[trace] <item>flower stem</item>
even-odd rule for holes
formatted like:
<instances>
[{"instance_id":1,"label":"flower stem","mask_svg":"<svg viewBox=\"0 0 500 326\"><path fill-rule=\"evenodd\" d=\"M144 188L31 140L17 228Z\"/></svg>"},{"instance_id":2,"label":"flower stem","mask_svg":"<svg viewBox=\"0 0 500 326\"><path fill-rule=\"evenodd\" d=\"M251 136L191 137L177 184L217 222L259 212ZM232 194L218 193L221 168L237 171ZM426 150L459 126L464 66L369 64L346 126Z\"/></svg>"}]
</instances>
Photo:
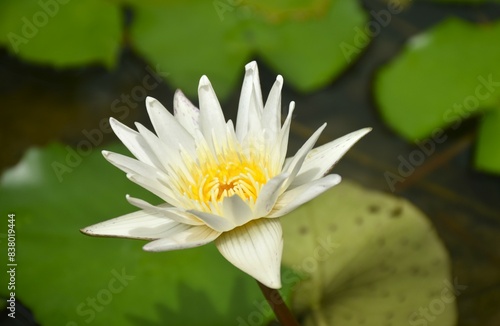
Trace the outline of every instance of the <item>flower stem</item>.
<instances>
[{"instance_id":1,"label":"flower stem","mask_svg":"<svg viewBox=\"0 0 500 326\"><path fill-rule=\"evenodd\" d=\"M257 282L264 296L274 312L275 315L282 326L299 326L297 321L282 298L278 290L269 288L258 281Z\"/></svg>"}]
</instances>

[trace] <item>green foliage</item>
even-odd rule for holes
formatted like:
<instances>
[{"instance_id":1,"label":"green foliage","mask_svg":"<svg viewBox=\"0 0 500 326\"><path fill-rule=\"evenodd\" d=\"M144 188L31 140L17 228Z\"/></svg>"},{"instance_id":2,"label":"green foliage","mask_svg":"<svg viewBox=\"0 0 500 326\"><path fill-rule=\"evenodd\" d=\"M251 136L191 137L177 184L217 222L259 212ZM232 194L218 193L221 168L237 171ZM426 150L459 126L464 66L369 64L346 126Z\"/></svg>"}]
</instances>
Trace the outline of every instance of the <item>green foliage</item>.
<instances>
[{"instance_id":1,"label":"green foliage","mask_svg":"<svg viewBox=\"0 0 500 326\"><path fill-rule=\"evenodd\" d=\"M73 151L67 146L51 145L47 149L30 149L21 162L2 176L0 191L1 216L15 213L17 279L15 296L33 310L36 320L43 325L79 325L96 321L100 324L119 325L232 325L238 323L264 324L272 318L272 314L252 279L227 262L212 244L187 250L151 254L140 249L144 241L123 239L91 238L79 233L78 229L136 210L123 199L126 193L153 202L159 202L153 195L133 184L118 170L105 161L96 149L92 153ZM283 292L292 296L296 311L304 315L306 323L354 325L364 319L366 325L380 325L382 320L392 320L398 325L420 307L427 307L433 299L439 300L446 285L443 281L450 281L447 255L426 218L405 200L368 191L344 181L341 185L282 219L285 243L284 253ZM450 325L455 317L454 297L437 319L442 326ZM123 146L108 146L109 151L124 152ZM4 286L0 294L8 297L9 293ZM6 241L2 241L1 250L6 253Z\"/></svg>"},{"instance_id":2,"label":"green foliage","mask_svg":"<svg viewBox=\"0 0 500 326\"><path fill-rule=\"evenodd\" d=\"M210 78L220 98L227 97L242 74L242 66L257 54L300 91L308 91L323 86L339 75L362 51L369 41L368 35L364 44L353 45L356 34L355 27L363 27L367 18L357 2L349 0L285 1L234 1L224 0L206 1L200 0L184 1L88 0L80 1L58 0L25 1L5 0L0 3L0 42L12 52L29 61L62 67L94 63L102 63L111 66L116 62L123 38L152 64L168 72L167 78L175 87L183 89L190 96L196 95L198 80L204 73ZM125 5L132 9L130 35L122 36L124 25L122 21ZM340 44L348 44L350 48L347 54Z\"/></svg>"},{"instance_id":3,"label":"green foliage","mask_svg":"<svg viewBox=\"0 0 500 326\"><path fill-rule=\"evenodd\" d=\"M428 137L434 132L446 128L458 129L464 120L474 115L483 114L478 141L478 149L476 157L476 166L483 170L500 173L500 163L498 147L491 141L500 137L500 121L497 117L500 109L500 48L497 43L500 38L500 22L477 26L457 19L451 18L424 33L413 38L398 57L389 63L378 73L375 83L375 95L383 117L394 130L411 141Z\"/></svg>"},{"instance_id":4,"label":"green foliage","mask_svg":"<svg viewBox=\"0 0 500 326\"><path fill-rule=\"evenodd\" d=\"M268 64L283 75L285 79L298 89L305 92L311 91L327 84L344 70L362 51L364 47L368 45L369 34L365 34L366 42L362 44L355 44L356 28L363 30L366 23L366 15L362 13L356 1L343 0L331 1L316 1L316 6L301 10L302 17L293 16L282 23L278 23L263 19L258 23L254 24L254 35L257 51ZM349 47L348 51L343 47Z\"/></svg>"},{"instance_id":5,"label":"green foliage","mask_svg":"<svg viewBox=\"0 0 500 326\"><path fill-rule=\"evenodd\" d=\"M138 4L134 6L135 20L132 26L132 42L149 61L159 65L170 74L168 78L189 95L196 95L198 79L205 73L213 83L218 95L223 98L229 94L242 72L241 68L253 54L258 54L290 83L301 91L308 91L324 85L337 76L345 69L348 63L359 55L364 46L354 48L348 59L339 44L343 43L352 44L355 36L355 27L363 24L366 18L357 3L348 0L305 2L297 8L296 2L272 4L261 1L245 2L219 1L191 1L188 6L184 3L166 4L162 6L144 6Z\"/></svg>"},{"instance_id":6,"label":"green foliage","mask_svg":"<svg viewBox=\"0 0 500 326\"><path fill-rule=\"evenodd\" d=\"M304 281L296 284L293 290L294 308L305 317L304 325L326 326L331 325L406 325L411 321L413 325L433 324L443 326L453 326L456 320L456 308L448 256L444 247L438 238L432 226L423 214L406 200L374 191L369 191L346 180L339 185L283 218L285 243L283 263L301 274ZM458 285L456 291L464 291L463 285Z\"/></svg>"},{"instance_id":7,"label":"green foliage","mask_svg":"<svg viewBox=\"0 0 500 326\"><path fill-rule=\"evenodd\" d=\"M139 52L155 65L159 65L161 69L168 72L167 79L184 92L192 96L197 94L198 81L202 75L207 75L213 84L218 96L222 98L227 97L243 73L244 64L248 61L250 54L250 47L243 38L242 26L235 17L228 14L223 24L219 19L211 1L191 1L188 6L183 2L158 6L134 6L134 12L135 16L131 31L132 42Z\"/></svg>"},{"instance_id":8,"label":"green foliage","mask_svg":"<svg viewBox=\"0 0 500 326\"><path fill-rule=\"evenodd\" d=\"M7 47L11 52L26 60L44 64L50 64L58 67L79 65L97 62L111 66L115 63L121 43L122 27L122 20L120 8L105 1L95 0L72 1L68 0L43 0L39 1L13 0L5 0L0 2L0 43Z\"/></svg>"},{"instance_id":9,"label":"green foliage","mask_svg":"<svg viewBox=\"0 0 500 326\"><path fill-rule=\"evenodd\" d=\"M127 193L155 202L154 196L129 181L123 173L104 160L97 149L88 156L84 155L79 165L76 154L68 154L68 147L53 145L45 149L31 149L20 163L3 175L0 190L0 203L2 218L1 233L5 234L7 214L16 213L16 255L17 270L16 297L33 310L36 320L42 325L84 325L91 322L102 325L234 325L240 316L244 321L256 310L263 322L269 320L272 313L264 308L264 316L254 304L263 300L255 281L226 261L212 244L189 250L159 253L149 253L142 250L143 241L134 240L87 237L79 232L80 228L136 210L123 198ZM72 171L61 175L63 182L59 182L53 169L54 161L65 165ZM8 296L7 286L3 286L0 290L2 297ZM1 241L1 252L6 253L6 241ZM2 255L3 266L6 266L6 255ZM116 151L123 151L122 147L110 147Z\"/></svg>"}]
</instances>

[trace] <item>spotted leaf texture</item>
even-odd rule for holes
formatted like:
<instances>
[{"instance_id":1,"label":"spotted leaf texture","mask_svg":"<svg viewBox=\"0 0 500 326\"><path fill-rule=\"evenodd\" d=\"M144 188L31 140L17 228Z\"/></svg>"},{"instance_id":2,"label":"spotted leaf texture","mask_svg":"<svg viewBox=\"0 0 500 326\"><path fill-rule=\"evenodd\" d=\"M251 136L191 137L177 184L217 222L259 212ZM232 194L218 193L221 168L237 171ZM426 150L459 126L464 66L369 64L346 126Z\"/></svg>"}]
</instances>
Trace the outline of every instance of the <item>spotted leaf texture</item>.
<instances>
[{"instance_id":1,"label":"spotted leaf texture","mask_svg":"<svg viewBox=\"0 0 500 326\"><path fill-rule=\"evenodd\" d=\"M282 219L285 241L283 264L292 268L298 274L283 274L283 284L293 286L292 301L296 313L304 318L303 325L386 325L454 325L456 321L456 295L466 290L466 286L450 275L449 259L446 251L428 219L414 206L405 199L366 189L344 180L340 185Z\"/></svg>"}]
</instances>

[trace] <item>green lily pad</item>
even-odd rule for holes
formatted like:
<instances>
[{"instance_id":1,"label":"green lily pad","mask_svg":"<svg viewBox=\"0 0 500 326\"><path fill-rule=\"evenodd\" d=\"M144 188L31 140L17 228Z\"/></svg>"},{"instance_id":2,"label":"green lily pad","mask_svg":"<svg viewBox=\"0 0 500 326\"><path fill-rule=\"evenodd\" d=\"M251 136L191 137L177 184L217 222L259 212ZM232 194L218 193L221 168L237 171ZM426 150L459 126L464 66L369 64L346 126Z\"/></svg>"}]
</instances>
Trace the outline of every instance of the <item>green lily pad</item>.
<instances>
[{"instance_id":1,"label":"green lily pad","mask_svg":"<svg viewBox=\"0 0 500 326\"><path fill-rule=\"evenodd\" d=\"M293 305L297 312L304 317L304 325L425 325L430 324L444 326L454 325L456 320L456 296L467 288L450 275L449 259L446 250L438 238L431 224L421 212L406 200L366 189L345 180L341 184L282 219L285 241L283 263L294 270L297 274L283 275L283 284L292 285Z\"/></svg>"},{"instance_id":2,"label":"green lily pad","mask_svg":"<svg viewBox=\"0 0 500 326\"><path fill-rule=\"evenodd\" d=\"M4 0L0 2L0 43L4 45L13 53L29 61L57 66L72 66L98 62L110 66L115 63L121 42L122 26L122 17L121 8L105 1L93 0L78 1L60 0L26 1Z\"/></svg>"},{"instance_id":3,"label":"green lily pad","mask_svg":"<svg viewBox=\"0 0 500 326\"><path fill-rule=\"evenodd\" d=\"M266 304L253 305L264 300L255 281L226 261L212 244L189 250L159 253L149 253L142 250L143 241L135 240L87 237L79 232L80 228L136 210L124 200L127 193L155 202L154 196L129 181L123 173L105 161L99 150L81 146L76 151L60 145L52 145L44 149L30 149L19 164L6 172L1 179L0 202L2 221L0 232L3 236L0 246L3 253L7 253L7 214L15 214L16 264L15 296L33 311L35 319L42 325L59 325L72 326L93 323L99 325L233 325L241 320L262 324L272 319L272 313ZM10 292L6 286L1 286L0 296L10 298ZM110 150L124 152L122 146L106 146ZM2 255L2 262L5 267L7 255Z\"/></svg>"},{"instance_id":4,"label":"green lily pad","mask_svg":"<svg viewBox=\"0 0 500 326\"><path fill-rule=\"evenodd\" d=\"M317 1L309 2L309 7L286 11L282 10L270 9L262 17L258 17L254 26L256 49L259 55L272 67L277 71L283 74L284 78L300 91L308 92L326 85L338 76L360 55L371 39L371 34L367 29L367 17L358 2L349 0L338 0L336 1Z\"/></svg>"},{"instance_id":5,"label":"green lily pad","mask_svg":"<svg viewBox=\"0 0 500 326\"><path fill-rule=\"evenodd\" d=\"M500 173L500 147L498 141L500 134L500 107L499 109L487 111L483 117L480 125L478 138L480 139L477 145L476 151L475 164L478 169L485 171L492 171Z\"/></svg>"},{"instance_id":6,"label":"green lily pad","mask_svg":"<svg viewBox=\"0 0 500 326\"><path fill-rule=\"evenodd\" d=\"M168 73L166 79L189 95L193 96L197 94L197 86L201 75L207 75L213 84L218 96L222 98L227 97L242 74L244 65L249 60L250 54L249 45L245 43L242 33L242 28L239 24L236 16L228 14L224 21L220 20L212 1L197 1L177 2L160 5L137 5L133 7L134 13L134 21L131 27L131 36L135 48L150 61Z\"/></svg>"},{"instance_id":7,"label":"green lily pad","mask_svg":"<svg viewBox=\"0 0 500 326\"><path fill-rule=\"evenodd\" d=\"M187 2L177 2L160 5L133 3L134 19L131 29L131 38L135 48L151 62L169 73L167 79L191 96L196 95L198 78L205 73L210 78L220 98L227 97L243 73L242 67L252 56L258 55L295 87L300 90L307 91L323 86L339 75L344 69L358 57L369 42L370 38L365 30L366 15L358 3L350 0L324 1L255 1L242 2L224 0L208 1L195 0Z\"/></svg>"},{"instance_id":8,"label":"green lily pad","mask_svg":"<svg viewBox=\"0 0 500 326\"><path fill-rule=\"evenodd\" d=\"M410 141L422 140L434 133L449 127L453 129L458 129L465 119L489 111L500 110L500 48L497 43L500 38L500 21L483 25L475 25L453 18L451 18L424 33L413 38L398 57L392 61L378 73L375 83L375 95L384 120L397 132ZM483 149L476 158L476 166L487 171L500 173L500 164L498 164L498 150L488 145L490 140L483 135L497 139L500 135L500 129L484 127L491 131L481 133L478 139L478 147ZM494 121L488 122L498 114L494 113L484 115L481 124L498 125Z\"/></svg>"}]
</instances>

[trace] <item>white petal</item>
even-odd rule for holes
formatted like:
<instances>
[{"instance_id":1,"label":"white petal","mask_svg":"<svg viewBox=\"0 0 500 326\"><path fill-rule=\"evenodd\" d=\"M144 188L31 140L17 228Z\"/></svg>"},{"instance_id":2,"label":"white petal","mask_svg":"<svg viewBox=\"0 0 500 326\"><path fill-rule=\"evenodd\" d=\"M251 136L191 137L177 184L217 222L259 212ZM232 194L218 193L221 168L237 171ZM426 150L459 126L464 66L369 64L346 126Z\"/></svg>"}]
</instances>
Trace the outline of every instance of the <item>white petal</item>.
<instances>
[{"instance_id":1,"label":"white petal","mask_svg":"<svg viewBox=\"0 0 500 326\"><path fill-rule=\"evenodd\" d=\"M122 142L130 151L137 159L152 166L155 166L159 168L162 166L155 156L151 151L147 143L139 133L122 124L114 118L110 118L110 125L117 136Z\"/></svg>"},{"instance_id":2,"label":"white petal","mask_svg":"<svg viewBox=\"0 0 500 326\"><path fill-rule=\"evenodd\" d=\"M241 91L236 122L236 133L238 140L243 141L250 129L257 128L257 124L260 125L260 119L263 109L263 104L257 65L254 60L245 66L245 75Z\"/></svg>"},{"instance_id":3,"label":"white petal","mask_svg":"<svg viewBox=\"0 0 500 326\"><path fill-rule=\"evenodd\" d=\"M226 125L224 116L219 102L210 82L206 76L202 76L199 83L198 93L200 109L200 116L199 121L201 130L208 143L213 145L212 140L214 136L219 144L224 144L226 140Z\"/></svg>"},{"instance_id":4,"label":"white petal","mask_svg":"<svg viewBox=\"0 0 500 326\"><path fill-rule=\"evenodd\" d=\"M224 233L218 237L215 243L221 254L230 262L238 268L268 287L277 289L281 287L280 268L283 244L282 229L278 219L259 219L250 222L229 232Z\"/></svg>"},{"instance_id":5,"label":"white petal","mask_svg":"<svg viewBox=\"0 0 500 326\"><path fill-rule=\"evenodd\" d=\"M194 210L188 210L187 212L194 215L205 223L209 227L219 232L224 232L232 229L236 226L231 219L227 219L221 216L205 212Z\"/></svg>"},{"instance_id":6,"label":"white petal","mask_svg":"<svg viewBox=\"0 0 500 326\"><path fill-rule=\"evenodd\" d=\"M136 121L136 126L140 134L146 142L149 147L151 152L155 155L158 161L160 162L162 170L168 173L170 169L169 164L173 163L176 166L180 166L179 157L179 150L168 146L152 132L142 125Z\"/></svg>"},{"instance_id":7,"label":"white petal","mask_svg":"<svg viewBox=\"0 0 500 326\"><path fill-rule=\"evenodd\" d=\"M250 221L253 217L253 213L249 206L237 195L234 195L230 197L225 197L222 203L222 210L224 218L231 220L235 227L240 226Z\"/></svg>"},{"instance_id":8,"label":"white petal","mask_svg":"<svg viewBox=\"0 0 500 326\"><path fill-rule=\"evenodd\" d=\"M270 180L264 185L259 193L255 206L255 210L254 215L256 218L261 217L265 217L273 208L278 198L282 194L281 190L282 186L289 176L289 173L283 173L275 177Z\"/></svg>"},{"instance_id":9,"label":"white petal","mask_svg":"<svg viewBox=\"0 0 500 326\"><path fill-rule=\"evenodd\" d=\"M262 118L262 125L265 130L267 130L269 137L268 141L273 144L277 139L281 124L281 92L283 84L283 80L282 76L278 76L270 92L263 111Z\"/></svg>"},{"instance_id":10,"label":"white petal","mask_svg":"<svg viewBox=\"0 0 500 326\"><path fill-rule=\"evenodd\" d=\"M162 216L158 213L148 212L142 210L128 214L81 229L83 233L94 236L117 237L132 238L139 239L152 240L161 238L166 233L170 232L171 229L183 227L183 225Z\"/></svg>"},{"instance_id":11,"label":"white petal","mask_svg":"<svg viewBox=\"0 0 500 326\"><path fill-rule=\"evenodd\" d=\"M180 145L193 155L195 146L193 137L181 126L171 113L158 101L151 97L146 97L146 106L150 119L159 138L167 145L172 148L178 149Z\"/></svg>"},{"instance_id":12,"label":"white petal","mask_svg":"<svg viewBox=\"0 0 500 326\"><path fill-rule=\"evenodd\" d=\"M127 178L133 182L139 185L157 196L173 206L179 206L179 204L171 190L161 183L156 179L150 179L156 176L147 176L131 174L127 174Z\"/></svg>"},{"instance_id":13,"label":"white petal","mask_svg":"<svg viewBox=\"0 0 500 326\"><path fill-rule=\"evenodd\" d=\"M145 211L150 212L158 213L165 217L180 223L191 225L203 225L203 222L198 219L193 215L183 211L179 209L166 204L155 206L141 199L133 197L126 195L126 198L129 203Z\"/></svg>"},{"instance_id":14,"label":"white petal","mask_svg":"<svg viewBox=\"0 0 500 326\"><path fill-rule=\"evenodd\" d=\"M149 165L145 163L127 156L117 153L107 151L103 150L102 153L106 160L123 171L127 173L137 174L144 175L155 175L159 170L155 167Z\"/></svg>"},{"instance_id":15,"label":"white petal","mask_svg":"<svg viewBox=\"0 0 500 326\"><path fill-rule=\"evenodd\" d=\"M300 186L288 191L284 192L282 196L278 200L272 212L267 217L280 217L292 211L298 207L323 193L323 192L336 185L341 182L341 177L338 175L332 174L334 175L328 175L322 178Z\"/></svg>"},{"instance_id":16,"label":"white petal","mask_svg":"<svg viewBox=\"0 0 500 326\"><path fill-rule=\"evenodd\" d=\"M286 188L290 185L300 170L305 159L307 155L311 150L314 146L321 133L326 127L326 122L321 127L316 130L313 134L303 145L289 162L291 162L283 169L290 173L290 177L287 181L284 186Z\"/></svg>"},{"instance_id":17,"label":"white petal","mask_svg":"<svg viewBox=\"0 0 500 326\"><path fill-rule=\"evenodd\" d=\"M194 137L196 129L199 129L199 109L191 103L189 99L179 90L177 90L174 95L174 115L178 122Z\"/></svg>"},{"instance_id":18,"label":"white petal","mask_svg":"<svg viewBox=\"0 0 500 326\"><path fill-rule=\"evenodd\" d=\"M328 143L313 149L310 151L296 177L289 188L293 188L319 178L328 173L329 171L358 140L371 131L371 128L364 128L346 135Z\"/></svg>"},{"instance_id":19,"label":"white petal","mask_svg":"<svg viewBox=\"0 0 500 326\"><path fill-rule=\"evenodd\" d=\"M172 230L171 234L167 234L162 238L147 244L143 247L144 250L156 252L161 251L167 251L181 249L191 248L203 245L213 241L221 234L205 226L195 226L180 230Z\"/></svg>"},{"instance_id":20,"label":"white petal","mask_svg":"<svg viewBox=\"0 0 500 326\"><path fill-rule=\"evenodd\" d=\"M272 153L275 167L279 172L282 167L285 160L287 151L289 134L291 122L292 117L295 106L295 102L292 101L289 106L289 109L287 117L279 133L277 141L274 147Z\"/></svg>"},{"instance_id":21,"label":"white petal","mask_svg":"<svg viewBox=\"0 0 500 326\"><path fill-rule=\"evenodd\" d=\"M263 109L264 104L263 103L262 93L260 84L260 80L258 68L257 63L253 61L246 65L251 67L251 68L254 72L254 76L252 80L253 84L254 94L256 102L256 105L259 110L259 114L261 114Z\"/></svg>"}]
</instances>

